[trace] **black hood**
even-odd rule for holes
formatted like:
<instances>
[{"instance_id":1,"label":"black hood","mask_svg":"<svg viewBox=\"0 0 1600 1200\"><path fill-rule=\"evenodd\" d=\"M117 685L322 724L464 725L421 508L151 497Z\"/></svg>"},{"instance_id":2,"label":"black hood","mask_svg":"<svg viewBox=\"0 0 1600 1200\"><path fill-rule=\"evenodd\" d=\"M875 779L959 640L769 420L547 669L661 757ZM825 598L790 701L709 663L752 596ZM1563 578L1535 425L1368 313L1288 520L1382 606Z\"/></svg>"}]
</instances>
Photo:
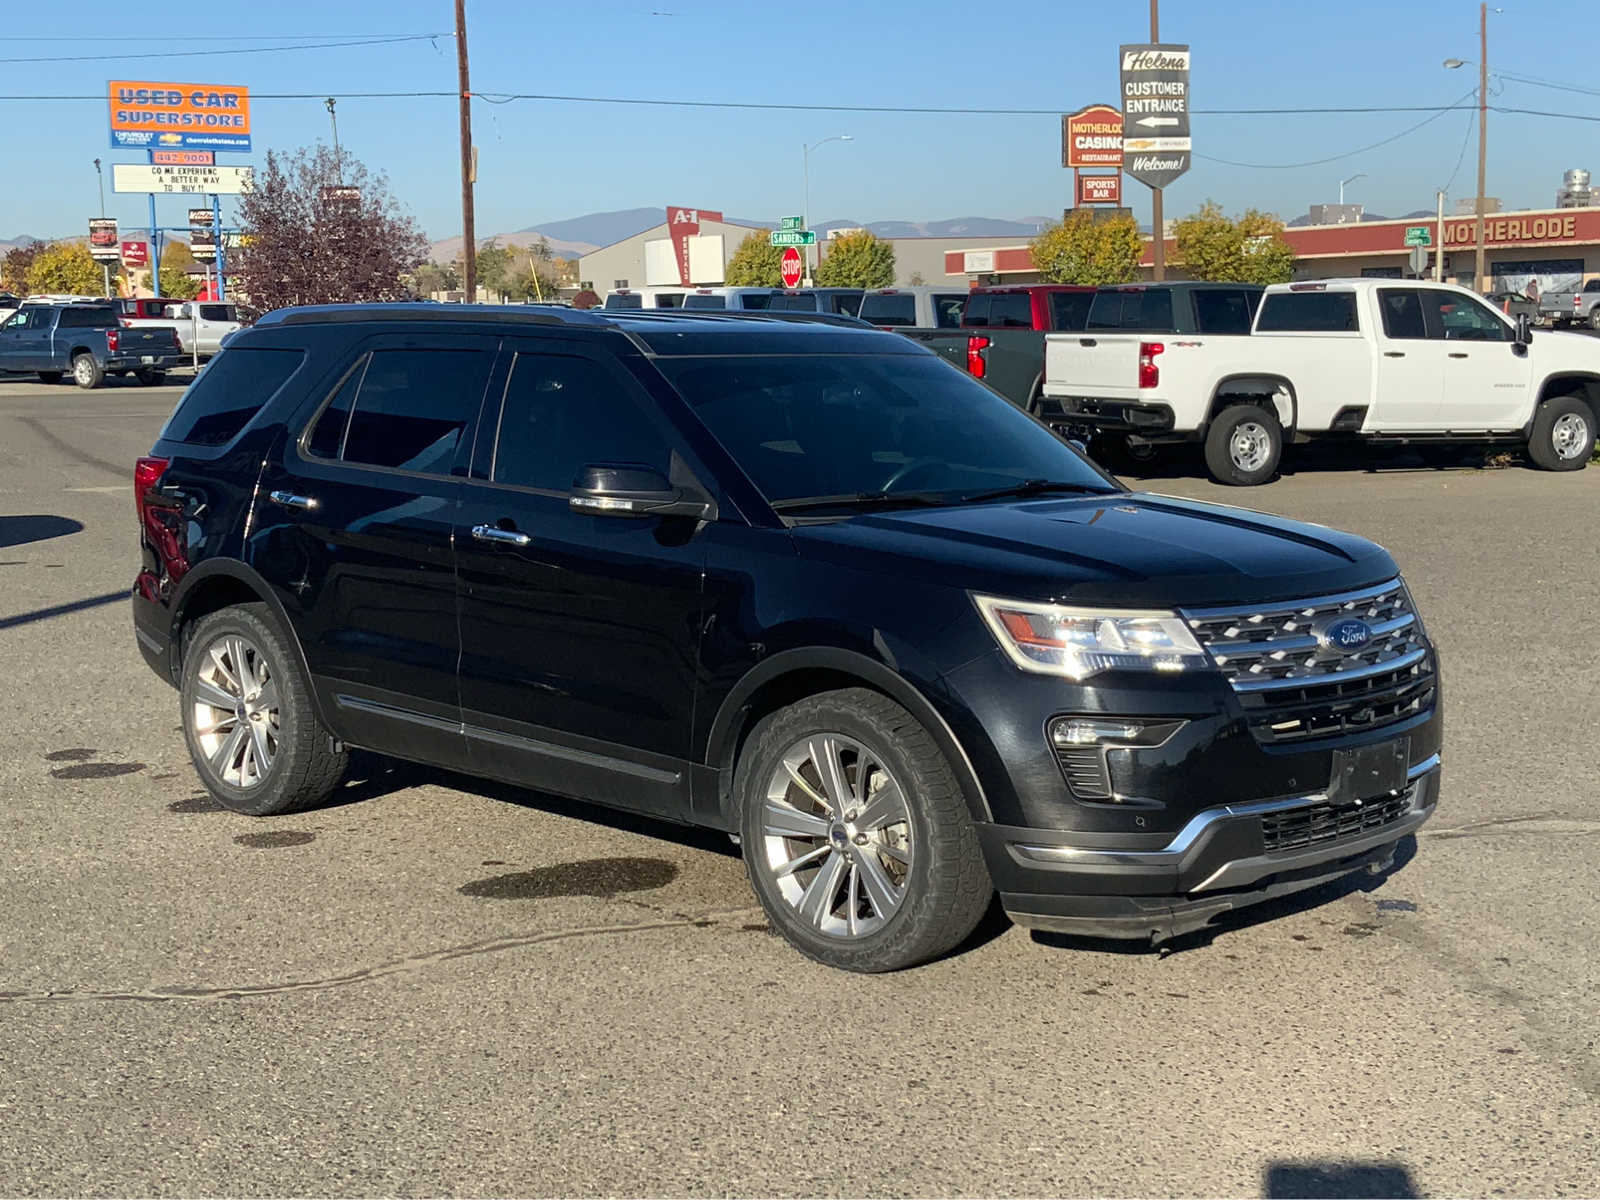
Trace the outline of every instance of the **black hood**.
<instances>
[{"instance_id":1,"label":"black hood","mask_svg":"<svg viewBox=\"0 0 1600 1200\"><path fill-rule=\"evenodd\" d=\"M1231 507L1150 495L1117 494L871 514L794 529L803 553L861 569L870 563L890 573L982 592L1066 603L1102 603L1120 607L1180 607L1262 602L1330 594L1384 581L1398 573L1388 552L1366 539L1318 526Z\"/></svg>"}]
</instances>

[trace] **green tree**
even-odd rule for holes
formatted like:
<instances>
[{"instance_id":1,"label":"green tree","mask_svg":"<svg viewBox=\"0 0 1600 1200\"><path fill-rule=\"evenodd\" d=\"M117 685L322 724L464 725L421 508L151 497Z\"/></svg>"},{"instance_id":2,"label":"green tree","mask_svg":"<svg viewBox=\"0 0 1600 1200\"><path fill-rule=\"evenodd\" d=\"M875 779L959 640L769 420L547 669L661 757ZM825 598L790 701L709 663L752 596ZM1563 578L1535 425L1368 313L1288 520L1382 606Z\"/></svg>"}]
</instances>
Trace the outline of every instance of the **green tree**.
<instances>
[{"instance_id":1,"label":"green tree","mask_svg":"<svg viewBox=\"0 0 1600 1200\"><path fill-rule=\"evenodd\" d=\"M430 261L417 268L413 275L413 288L419 295L428 296L435 292L455 290L462 286L461 278L455 264L441 264Z\"/></svg>"},{"instance_id":2,"label":"green tree","mask_svg":"<svg viewBox=\"0 0 1600 1200\"><path fill-rule=\"evenodd\" d=\"M735 250L726 267L724 281L729 286L781 287L781 249L771 245L769 235L765 230L747 235Z\"/></svg>"},{"instance_id":3,"label":"green tree","mask_svg":"<svg viewBox=\"0 0 1600 1200\"><path fill-rule=\"evenodd\" d=\"M101 266L92 258L86 245L78 243L58 242L49 245L40 250L33 260L27 276L28 290L38 293L100 295L103 291L103 272Z\"/></svg>"},{"instance_id":4,"label":"green tree","mask_svg":"<svg viewBox=\"0 0 1600 1200\"><path fill-rule=\"evenodd\" d=\"M1138 278L1138 266L1144 244L1132 216L1117 216L1097 221L1087 209L1073 211L1063 222L1046 227L1030 244L1033 261L1045 282L1094 286L1102 286L1129 282Z\"/></svg>"},{"instance_id":5,"label":"green tree","mask_svg":"<svg viewBox=\"0 0 1600 1200\"><path fill-rule=\"evenodd\" d=\"M821 262L813 275L820 286L873 288L893 286L895 279L895 257L893 244L878 238L869 231L862 230L835 238L829 244L829 253Z\"/></svg>"},{"instance_id":6,"label":"green tree","mask_svg":"<svg viewBox=\"0 0 1600 1200\"><path fill-rule=\"evenodd\" d=\"M1217 202L1207 201L1199 210L1176 223L1175 232L1178 259L1186 275L1199 280L1268 284L1286 282L1291 278L1295 262L1294 251L1283 237L1284 225L1275 217L1251 208L1235 219L1226 216Z\"/></svg>"},{"instance_id":7,"label":"green tree","mask_svg":"<svg viewBox=\"0 0 1600 1200\"><path fill-rule=\"evenodd\" d=\"M535 260L515 267L507 280L506 293L513 298L530 301L548 303L557 297L561 285L551 267Z\"/></svg>"},{"instance_id":8,"label":"green tree","mask_svg":"<svg viewBox=\"0 0 1600 1200\"><path fill-rule=\"evenodd\" d=\"M191 300L198 295L201 285L201 281L178 267L167 265L164 253L160 273L160 288L162 297L171 299L175 302Z\"/></svg>"},{"instance_id":9,"label":"green tree","mask_svg":"<svg viewBox=\"0 0 1600 1200\"><path fill-rule=\"evenodd\" d=\"M509 248L499 246L496 239L492 238L476 252L476 280L479 286L504 299L511 291L511 281L515 266L515 252Z\"/></svg>"}]
</instances>

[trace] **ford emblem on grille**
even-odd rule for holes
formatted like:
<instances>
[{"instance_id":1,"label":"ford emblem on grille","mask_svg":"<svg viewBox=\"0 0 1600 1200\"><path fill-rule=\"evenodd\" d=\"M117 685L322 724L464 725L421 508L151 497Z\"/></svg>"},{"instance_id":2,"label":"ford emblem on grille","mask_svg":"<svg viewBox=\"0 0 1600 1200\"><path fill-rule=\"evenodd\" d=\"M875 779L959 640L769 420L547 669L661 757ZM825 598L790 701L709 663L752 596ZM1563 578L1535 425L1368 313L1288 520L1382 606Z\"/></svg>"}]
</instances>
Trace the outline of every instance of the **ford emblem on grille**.
<instances>
[{"instance_id":1,"label":"ford emblem on grille","mask_svg":"<svg viewBox=\"0 0 1600 1200\"><path fill-rule=\"evenodd\" d=\"M1354 653L1367 646L1373 639L1373 629L1364 621L1357 618L1343 618L1332 622L1322 628L1317 634L1319 648L1325 653L1334 655Z\"/></svg>"}]
</instances>

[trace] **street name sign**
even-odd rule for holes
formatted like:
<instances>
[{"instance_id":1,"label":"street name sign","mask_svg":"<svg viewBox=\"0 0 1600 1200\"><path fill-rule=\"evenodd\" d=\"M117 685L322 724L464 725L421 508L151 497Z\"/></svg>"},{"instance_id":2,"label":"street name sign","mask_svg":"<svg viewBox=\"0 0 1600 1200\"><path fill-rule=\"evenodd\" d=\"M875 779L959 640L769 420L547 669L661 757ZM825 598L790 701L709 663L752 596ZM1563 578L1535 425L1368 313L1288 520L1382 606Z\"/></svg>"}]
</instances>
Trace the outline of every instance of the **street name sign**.
<instances>
[{"instance_id":1,"label":"street name sign","mask_svg":"<svg viewBox=\"0 0 1600 1200\"><path fill-rule=\"evenodd\" d=\"M793 247L814 245L818 239L815 231L807 230L781 229L770 232L770 244L775 247Z\"/></svg>"},{"instance_id":2,"label":"street name sign","mask_svg":"<svg viewBox=\"0 0 1600 1200\"><path fill-rule=\"evenodd\" d=\"M157 164L113 164L113 190L118 193L193 194L238 195L250 190L253 182L253 169L248 167L222 166L173 166Z\"/></svg>"},{"instance_id":3,"label":"street name sign","mask_svg":"<svg viewBox=\"0 0 1600 1200\"><path fill-rule=\"evenodd\" d=\"M1404 238L1404 245L1408 247L1425 247L1432 245L1432 236L1430 228L1424 225L1406 227Z\"/></svg>"},{"instance_id":4,"label":"street name sign","mask_svg":"<svg viewBox=\"0 0 1600 1200\"><path fill-rule=\"evenodd\" d=\"M1138 44L1120 46L1123 170L1151 188L1164 188L1188 170L1191 163L1190 109L1189 88L1191 58L1188 44Z\"/></svg>"},{"instance_id":5,"label":"street name sign","mask_svg":"<svg viewBox=\"0 0 1600 1200\"><path fill-rule=\"evenodd\" d=\"M784 230L798 230L802 228L803 224L803 219L799 216L786 216L781 219L780 228Z\"/></svg>"}]
</instances>

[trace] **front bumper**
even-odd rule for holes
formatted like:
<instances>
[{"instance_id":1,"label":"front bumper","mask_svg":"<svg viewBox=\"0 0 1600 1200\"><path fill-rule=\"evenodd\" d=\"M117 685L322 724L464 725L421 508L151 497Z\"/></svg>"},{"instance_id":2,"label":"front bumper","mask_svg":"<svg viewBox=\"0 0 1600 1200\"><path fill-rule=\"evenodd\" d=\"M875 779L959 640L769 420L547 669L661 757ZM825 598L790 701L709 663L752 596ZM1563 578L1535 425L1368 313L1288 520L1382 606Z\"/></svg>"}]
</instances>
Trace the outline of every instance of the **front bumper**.
<instances>
[{"instance_id":1,"label":"front bumper","mask_svg":"<svg viewBox=\"0 0 1600 1200\"><path fill-rule=\"evenodd\" d=\"M1408 769L1406 789L1400 794L1335 805L1322 793L1208 808L1197 813L1163 846L1135 851L1108 845L1109 838L988 824L978 829L1003 906L1014 922L1025 927L1111 938L1162 940L1203 927L1224 913L1309 888L1362 869L1380 870L1393 860L1395 846L1429 819L1437 806L1442 760L1435 754ZM1281 845L1269 845L1268 824L1277 830ZM1296 833L1286 839L1280 834L1285 822L1292 822Z\"/></svg>"}]
</instances>

